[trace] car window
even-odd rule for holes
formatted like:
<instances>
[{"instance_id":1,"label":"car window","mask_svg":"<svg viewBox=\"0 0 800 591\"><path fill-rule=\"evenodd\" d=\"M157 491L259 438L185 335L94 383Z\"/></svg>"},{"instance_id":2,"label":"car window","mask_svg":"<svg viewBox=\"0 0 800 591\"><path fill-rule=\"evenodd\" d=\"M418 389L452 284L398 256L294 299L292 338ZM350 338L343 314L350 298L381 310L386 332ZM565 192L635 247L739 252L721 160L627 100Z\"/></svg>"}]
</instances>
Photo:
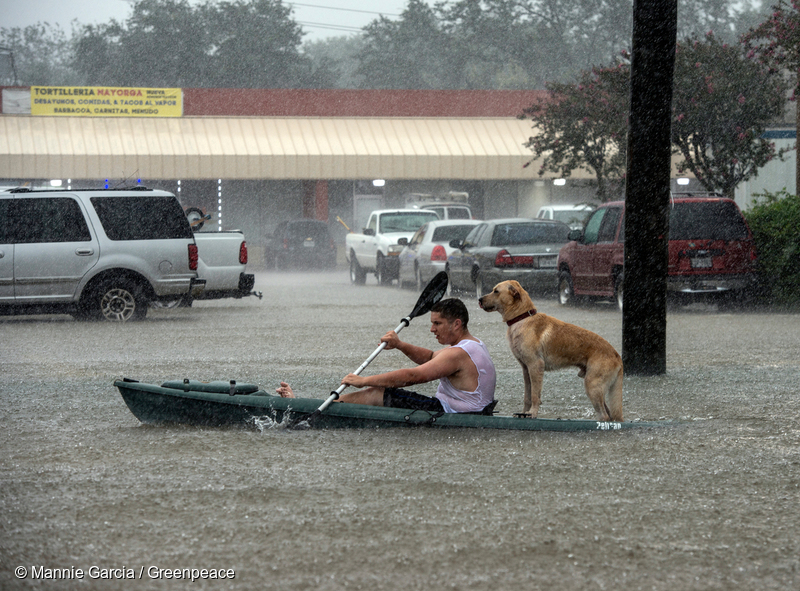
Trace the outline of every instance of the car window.
<instances>
[{"instance_id":1,"label":"car window","mask_svg":"<svg viewBox=\"0 0 800 591\"><path fill-rule=\"evenodd\" d=\"M468 234L464 240L464 247L470 247L478 245L482 236L488 227L489 224L483 223L477 226Z\"/></svg>"},{"instance_id":2,"label":"car window","mask_svg":"<svg viewBox=\"0 0 800 591\"><path fill-rule=\"evenodd\" d=\"M445 219L444 208L440 207L425 207L426 210L432 211L441 219Z\"/></svg>"},{"instance_id":3,"label":"car window","mask_svg":"<svg viewBox=\"0 0 800 591\"><path fill-rule=\"evenodd\" d=\"M423 240L425 236L428 229L428 224L424 224L424 225L420 227L417 231L412 237L408 245L412 248L416 248Z\"/></svg>"},{"instance_id":4,"label":"car window","mask_svg":"<svg viewBox=\"0 0 800 591\"><path fill-rule=\"evenodd\" d=\"M475 227L474 225L450 225L435 228L431 241L437 243L447 244L452 240L464 240L466 237Z\"/></svg>"},{"instance_id":5,"label":"car window","mask_svg":"<svg viewBox=\"0 0 800 591\"><path fill-rule=\"evenodd\" d=\"M193 234L187 219L177 200L173 197L163 197L138 196L134 197L92 197L91 202L102 224L107 237L112 241L127 240L151 240L192 238Z\"/></svg>"},{"instance_id":6,"label":"car window","mask_svg":"<svg viewBox=\"0 0 800 591\"><path fill-rule=\"evenodd\" d=\"M420 211L416 212L400 212L385 214L381 215L380 227L381 233L400 232L413 232L420 228L420 226L426 222L439 219L437 215L432 211Z\"/></svg>"},{"instance_id":7,"label":"car window","mask_svg":"<svg viewBox=\"0 0 800 591\"><path fill-rule=\"evenodd\" d=\"M471 219L470 211L466 208L460 207L448 207L448 213L449 219Z\"/></svg>"},{"instance_id":8,"label":"car window","mask_svg":"<svg viewBox=\"0 0 800 591\"><path fill-rule=\"evenodd\" d=\"M10 214L11 226L9 230L10 238L17 243L90 242L91 236L85 218L77 201L68 197L46 197L48 198L15 199L10 207Z\"/></svg>"},{"instance_id":9,"label":"car window","mask_svg":"<svg viewBox=\"0 0 800 591\"><path fill-rule=\"evenodd\" d=\"M327 227L324 223L306 222L296 222L288 225L286 235L287 239L292 240L298 240L302 241L308 238L312 238L313 240L323 242L328 239L329 234Z\"/></svg>"},{"instance_id":10,"label":"car window","mask_svg":"<svg viewBox=\"0 0 800 591\"><path fill-rule=\"evenodd\" d=\"M607 208L597 209L588 220L584 230L583 243L586 244L595 244L598 240L599 231L603 218L608 210Z\"/></svg>"},{"instance_id":11,"label":"car window","mask_svg":"<svg viewBox=\"0 0 800 591\"><path fill-rule=\"evenodd\" d=\"M553 213L553 219L560 221L569 225L583 225L588 215L589 211L585 210L560 210Z\"/></svg>"},{"instance_id":12,"label":"car window","mask_svg":"<svg viewBox=\"0 0 800 591\"><path fill-rule=\"evenodd\" d=\"M747 227L738 209L734 203L729 201L719 201L713 202L701 201L693 202L676 203L670 208L669 236L670 240L721 240L730 241L747 239L748 235Z\"/></svg>"},{"instance_id":13,"label":"car window","mask_svg":"<svg viewBox=\"0 0 800 591\"><path fill-rule=\"evenodd\" d=\"M609 207L602 220L598 234L598 242L614 242L618 226L622 211L622 207Z\"/></svg>"},{"instance_id":14,"label":"car window","mask_svg":"<svg viewBox=\"0 0 800 591\"><path fill-rule=\"evenodd\" d=\"M10 234L9 213L10 203L13 202L9 199L0 199L0 244L12 244L13 242Z\"/></svg>"},{"instance_id":15,"label":"car window","mask_svg":"<svg viewBox=\"0 0 800 591\"><path fill-rule=\"evenodd\" d=\"M541 223L511 223L497 225L494 230L491 242L491 246L506 246L553 243L558 242L568 242L569 227L561 224Z\"/></svg>"}]
</instances>

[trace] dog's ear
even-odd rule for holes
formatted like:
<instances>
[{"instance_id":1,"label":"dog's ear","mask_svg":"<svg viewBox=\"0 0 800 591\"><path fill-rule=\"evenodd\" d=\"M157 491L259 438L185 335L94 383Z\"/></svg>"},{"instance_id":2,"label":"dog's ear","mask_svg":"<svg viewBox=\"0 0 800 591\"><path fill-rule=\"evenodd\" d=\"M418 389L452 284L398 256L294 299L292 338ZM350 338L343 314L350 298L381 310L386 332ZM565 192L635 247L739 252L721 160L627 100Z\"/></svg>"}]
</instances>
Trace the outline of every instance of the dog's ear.
<instances>
[{"instance_id":1,"label":"dog's ear","mask_svg":"<svg viewBox=\"0 0 800 591\"><path fill-rule=\"evenodd\" d=\"M518 289L519 283L515 281L511 281L509 284L508 289L509 292L512 296L514 300L516 300L520 299L520 293Z\"/></svg>"}]
</instances>

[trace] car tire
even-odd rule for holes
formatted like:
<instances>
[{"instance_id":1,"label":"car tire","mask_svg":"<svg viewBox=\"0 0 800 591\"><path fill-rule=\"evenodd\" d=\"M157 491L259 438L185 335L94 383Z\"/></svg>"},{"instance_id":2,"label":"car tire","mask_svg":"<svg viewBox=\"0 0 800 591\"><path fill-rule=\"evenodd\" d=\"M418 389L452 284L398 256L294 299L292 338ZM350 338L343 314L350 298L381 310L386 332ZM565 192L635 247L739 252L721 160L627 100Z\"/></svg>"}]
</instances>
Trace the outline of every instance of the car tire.
<instances>
[{"instance_id":1,"label":"car tire","mask_svg":"<svg viewBox=\"0 0 800 591\"><path fill-rule=\"evenodd\" d=\"M572 278L570 272L565 270L559 273L558 286L558 297L559 303L563 306L570 306L575 304L575 297Z\"/></svg>"},{"instance_id":2,"label":"car tire","mask_svg":"<svg viewBox=\"0 0 800 591\"><path fill-rule=\"evenodd\" d=\"M624 283L624 273L620 273L615 279L614 288L614 295L617 306L620 312L622 312L623 308L624 291L623 287Z\"/></svg>"},{"instance_id":3,"label":"car tire","mask_svg":"<svg viewBox=\"0 0 800 591\"><path fill-rule=\"evenodd\" d=\"M82 302L83 317L114 322L123 322L141 320L147 315L148 303L144 296L140 284L130 279L121 278L119 279L106 279L93 288L88 295L88 299Z\"/></svg>"},{"instance_id":4,"label":"car tire","mask_svg":"<svg viewBox=\"0 0 800 591\"><path fill-rule=\"evenodd\" d=\"M376 276L377 280L380 285L387 285L391 284L392 279L387 273L384 258L382 255L378 255L376 262Z\"/></svg>"},{"instance_id":5,"label":"car tire","mask_svg":"<svg viewBox=\"0 0 800 591\"><path fill-rule=\"evenodd\" d=\"M354 252L351 252L350 261L350 275L351 283L355 285L364 285L366 281L366 272L362 269L357 260Z\"/></svg>"}]
</instances>

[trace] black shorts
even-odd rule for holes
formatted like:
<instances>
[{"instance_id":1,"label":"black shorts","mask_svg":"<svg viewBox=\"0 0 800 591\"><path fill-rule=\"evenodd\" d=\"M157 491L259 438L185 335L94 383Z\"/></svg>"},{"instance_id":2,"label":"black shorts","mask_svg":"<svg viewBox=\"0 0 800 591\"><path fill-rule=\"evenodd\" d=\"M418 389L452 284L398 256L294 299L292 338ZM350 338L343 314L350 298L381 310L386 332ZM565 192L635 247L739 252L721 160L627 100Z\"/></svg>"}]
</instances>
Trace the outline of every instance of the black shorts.
<instances>
[{"instance_id":1,"label":"black shorts","mask_svg":"<svg viewBox=\"0 0 800 591\"><path fill-rule=\"evenodd\" d=\"M399 388L385 388L384 392L383 403L384 407L404 408L414 410L422 410L438 412L443 412L444 409L440 401L436 398L423 395L410 391Z\"/></svg>"}]
</instances>

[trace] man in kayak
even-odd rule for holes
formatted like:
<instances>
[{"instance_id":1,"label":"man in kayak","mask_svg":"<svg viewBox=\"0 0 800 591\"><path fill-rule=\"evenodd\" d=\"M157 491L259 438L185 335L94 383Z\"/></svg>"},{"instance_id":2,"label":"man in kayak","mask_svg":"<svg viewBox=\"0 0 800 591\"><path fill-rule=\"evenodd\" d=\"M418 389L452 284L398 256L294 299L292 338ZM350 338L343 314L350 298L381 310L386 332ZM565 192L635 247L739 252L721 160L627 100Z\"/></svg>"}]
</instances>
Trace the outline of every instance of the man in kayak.
<instances>
[{"instance_id":1,"label":"man in kayak","mask_svg":"<svg viewBox=\"0 0 800 591\"><path fill-rule=\"evenodd\" d=\"M496 379L495 368L484 343L470 334L468 327L469 313L461 300L454 298L438 301L431 309L431 331L440 343L449 347L434 351L402 341L393 330L382 337L381 341L387 344L386 349L397 349L418 365L414 368L402 369L372 376L346 375L341 384L365 389L339 396L340 402L454 413L480 413L493 402ZM439 379L439 384L435 397L425 396L402 388L408 386L429 382ZM291 387L285 382L275 391L283 397L294 397Z\"/></svg>"}]
</instances>

